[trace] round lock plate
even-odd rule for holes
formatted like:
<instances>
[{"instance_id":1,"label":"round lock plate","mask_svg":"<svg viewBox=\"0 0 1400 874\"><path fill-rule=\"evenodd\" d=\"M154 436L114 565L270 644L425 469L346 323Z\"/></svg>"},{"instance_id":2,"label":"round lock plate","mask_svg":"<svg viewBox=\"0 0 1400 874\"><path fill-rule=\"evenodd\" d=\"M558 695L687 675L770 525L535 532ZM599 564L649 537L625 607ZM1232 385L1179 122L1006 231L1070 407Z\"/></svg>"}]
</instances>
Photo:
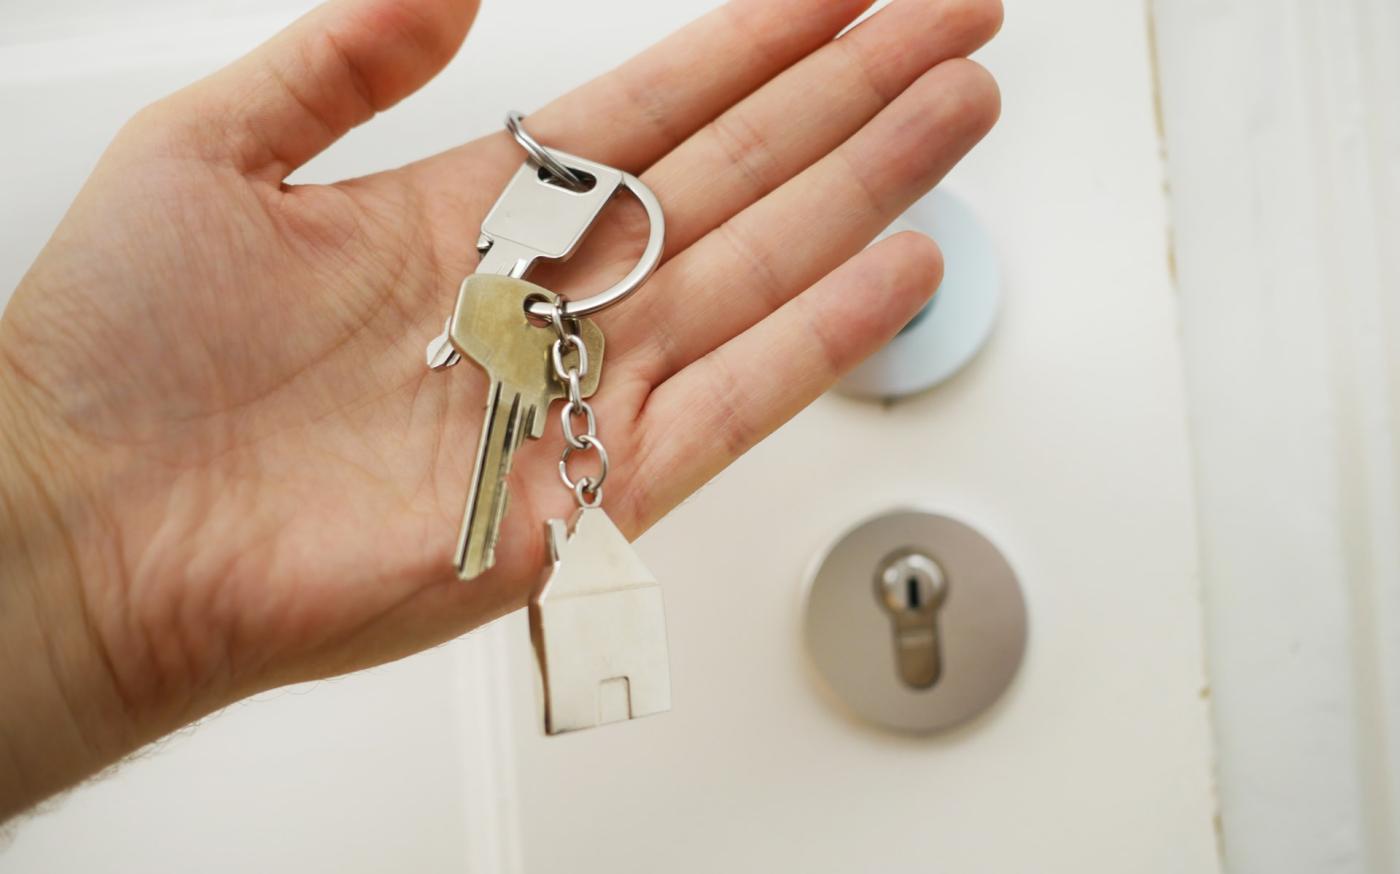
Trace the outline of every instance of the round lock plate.
<instances>
[{"instance_id":1,"label":"round lock plate","mask_svg":"<svg viewBox=\"0 0 1400 874\"><path fill-rule=\"evenodd\" d=\"M845 533L820 560L810 581L805 614L805 639L816 668L835 695L859 717L880 726L906 732L932 732L954 727L989 709L1007 689L1019 669L1027 643L1028 625L1025 603L1016 575L1000 551L983 534L954 518L926 512L896 511L867 520ZM890 580L882 576L892 562L913 554L927 557L942 574L944 587L929 622L927 603L919 616L900 611L899 600L889 598ZM935 646L936 680L917 686L907 665L920 663L922 648Z\"/></svg>"}]
</instances>

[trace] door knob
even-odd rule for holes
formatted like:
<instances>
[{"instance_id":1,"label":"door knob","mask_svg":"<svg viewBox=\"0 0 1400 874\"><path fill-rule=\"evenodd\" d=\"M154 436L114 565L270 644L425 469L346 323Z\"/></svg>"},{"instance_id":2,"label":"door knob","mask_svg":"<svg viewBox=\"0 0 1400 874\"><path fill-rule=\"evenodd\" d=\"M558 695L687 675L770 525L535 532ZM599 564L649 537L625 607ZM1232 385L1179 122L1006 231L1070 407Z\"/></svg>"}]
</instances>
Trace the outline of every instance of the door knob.
<instances>
[{"instance_id":1,"label":"door knob","mask_svg":"<svg viewBox=\"0 0 1400 874\"><path fill-rule=\"evenodd\" d=\"M943 252L944 274L935 296L888 344L850 372L835 387L840 394L879 401L896 399L919 393L949 379L971 361L989 339L997 317L1001 293L999 268L990 235L966 201L940 187L913 205L886 233L910 229L928 234L938 242Z\"/></svg>"}]
</instances>

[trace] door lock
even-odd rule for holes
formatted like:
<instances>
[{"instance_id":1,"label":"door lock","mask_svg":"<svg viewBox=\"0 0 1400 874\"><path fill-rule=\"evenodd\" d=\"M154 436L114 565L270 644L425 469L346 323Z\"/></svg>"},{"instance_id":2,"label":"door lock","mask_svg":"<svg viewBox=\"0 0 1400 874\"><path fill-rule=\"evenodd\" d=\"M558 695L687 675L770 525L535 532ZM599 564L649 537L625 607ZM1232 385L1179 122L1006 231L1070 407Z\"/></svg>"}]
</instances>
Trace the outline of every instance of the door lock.
<instances>
[{"instance_id":1,"label":"door lock","mask_svg":"<svg viewBox=\"0 0 1400 874\"><path fill-rule=\"evenodd\" d=\"M992 707L1010 687L1026 650L1028 627L1026 606L1016 573L998 548L977 529L945 515L900 509L863 521L845 532L819 560L810 581L805 610L805 632L810 655L827 688L858 717L892 730L923 733L943 730L968 722Z\"/></svg>"},{"instance_id":2,"label":"door lock","mask_svg":"<svg viewBox=\"0 0 1400 874\"><path fill-rule=\"evenodd\" d=\"M914 689L928 689L937 682L942 672L938 623L939 613L948 595L948 583L941 567L930 557L913 549L902 549L888 557L880 566L875 576L876 598L890 615L897 668L902 681Z\"/></svg>"}]
</instances>

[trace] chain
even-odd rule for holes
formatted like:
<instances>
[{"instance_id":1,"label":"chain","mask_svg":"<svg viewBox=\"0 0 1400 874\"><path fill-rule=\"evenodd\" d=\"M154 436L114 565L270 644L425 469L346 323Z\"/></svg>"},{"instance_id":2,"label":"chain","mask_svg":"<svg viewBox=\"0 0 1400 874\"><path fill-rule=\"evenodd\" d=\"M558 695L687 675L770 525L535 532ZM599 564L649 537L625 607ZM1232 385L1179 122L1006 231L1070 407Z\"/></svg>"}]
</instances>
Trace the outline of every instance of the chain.
<instances>
[{"instance_id":1,"label":"chain","mask_svg":"<svg viewBox=\"0 0 1400 874\"><path fill-rule=\"evenodd\" d=\"M567 400L560 414L563 433L566 443L558 464L561 481L573 492L579 507L590 509L600 506L603 496L603 486L609 472L609 456L597 432L596 414L582 395L582 381L589 372L589 359L585 345L579 333L577 320L564 317L560 299L553 304L551 320L557 335L551 349L551 360L555 376L568 390ZM569 475L568 462L575 452L595 451L599 460L599 472L574 479ZM575 432L575 425L581 418L586 428L582 434ZM569 351L575 352L575 361L566 366L565 357Z\"/></svg>"}]
</instances>

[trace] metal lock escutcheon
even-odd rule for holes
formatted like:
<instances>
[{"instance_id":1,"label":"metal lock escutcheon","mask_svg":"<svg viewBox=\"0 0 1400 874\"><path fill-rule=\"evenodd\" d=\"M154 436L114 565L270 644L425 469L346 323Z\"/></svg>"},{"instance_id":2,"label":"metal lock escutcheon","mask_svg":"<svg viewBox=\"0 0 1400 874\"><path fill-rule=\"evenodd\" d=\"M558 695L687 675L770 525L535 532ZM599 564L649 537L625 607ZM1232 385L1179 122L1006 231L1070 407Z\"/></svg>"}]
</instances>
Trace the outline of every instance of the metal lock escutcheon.
<instances>
[{"instance_id":1,"label":"metal lock escutcheon","mask_svg":"<svg viewBox=\"0 0 1400 874\"><path fill-rule=\"evenodd\" d=\"M898 510L863 521L842 535L818 562L810 579L804 619L807 646L819 674L835 695L858 717L883 727L909 733L932 733L960 725L989 709L1008 689L1022 662L1028 636L1027 608L1015 572L997 547L973 527L947 516L914 510Z\"/></svg>"}]
</instances>

